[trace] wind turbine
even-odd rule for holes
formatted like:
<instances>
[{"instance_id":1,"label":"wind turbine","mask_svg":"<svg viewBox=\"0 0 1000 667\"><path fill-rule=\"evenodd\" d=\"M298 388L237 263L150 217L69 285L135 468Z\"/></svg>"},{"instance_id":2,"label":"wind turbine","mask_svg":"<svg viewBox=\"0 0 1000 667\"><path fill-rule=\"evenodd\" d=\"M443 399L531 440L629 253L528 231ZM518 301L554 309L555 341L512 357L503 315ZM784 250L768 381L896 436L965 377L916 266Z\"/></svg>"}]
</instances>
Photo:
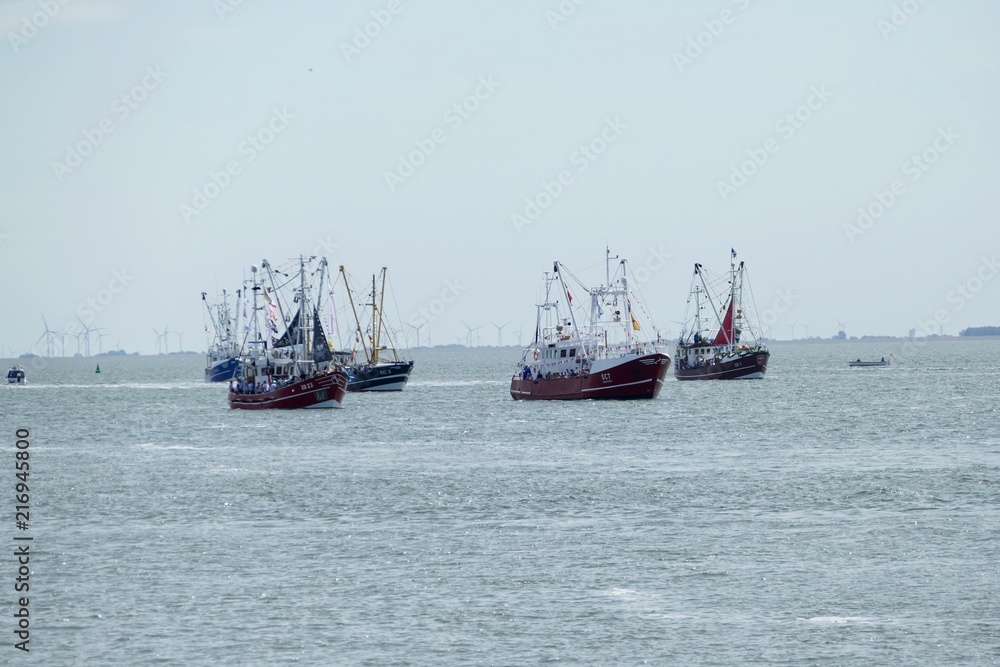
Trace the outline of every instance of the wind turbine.
<instances>
[{"instance_id":1,"label":"wind turbine","mask_svg":"<svg viewBox=\"0 0 1000 667\"><path fill-rule=\"evenodd\" d=\"M472 347L472 341L473 333L478 332L478 330L482 328L481 326L473 328L463 321L462 320L463 325L467 328L467 347ZM478 334L476 337L478 343Z\"/></svg>"},{"instance_id":2,"label":"wind turbine","mask_svg":"<svg viewBox=\"0 0 1000 667\"><path fill-rule=\"evenodd\" d=\"M102 354L103 352L101 340L104 337L108 337L108 334L102 333L105 329L103 328L96 328L92 330L97 333L98 339L99 354Z\"/></svg>"},{"instance_id":3,"label":"wind turbine","mask_svg":"<svg viewBox=\"0 0 1000 667\"><path fill-rule=\"evenodd\" d=\"M795 326L799 323L790 323L785 326L789 326L791 330L791 336L790 340L795 340Z\"/></svg>"},{"instance_id":4,"label":"wind turbine","mask_svg":"<svg viewBox=\"0 0 1000 667\"><path fill-rule=\"evenodd\" d=\"M846 338L846 327L847 323L843 322L842 322L838 319L837 323L838 325L838 337L842 332Z\"/></svg>"},{"instance_id":5,"label":"wind turbine","mask_svg":"<svg viewBox=\"0 0 1000 667\"><path fill-rule=\"evenodd\" d=\"M161 342L164 338L166 334L166 331L162 332L158 332L155 328L151 327L156 335L156 340L155 342L157 354L161 354L162 347Z\"/></svg>"},{"instance_id":6,"label":"wind turbine","mask_svg":"<svg viewBox=\"0 0 1000 667\"><path fill-rule=\"evenodd\" d=\"M44 332L35 343L36 346L40 342L42 338L46 338L46 357L53 357L52 346L52 339L60 334L49 329L43 314L42 317L44 328Z\"/></svg>"},{"instance_id":7,"label":"wind turbine","mask_svg":"<svg viewBox=\"0 0 1000 667\"><path fill-rule=\"evenodd\" d=\"M502 347L502 332L503 328L504 328L510 324L510 322L506 323L503 325L498 325L491 321L489 322L497 329L498 335L498 342L497 347Z\"/></svg>"},{"instance_id":8,"label":"wind turbine","mask_svg":"<svg viewBox=\"0 0 1000 667\"><path fill-rule=\"evenodd\" d=\"M422 327L427 323L425 321L419 325L414 326L414 325L407 324L405 325L415 330L416 334L416 347L419 348L420 346L420 331Z\"/></svg>"},{"instance_id":9,"label":"wind turbine","mask_svg":"<svg viewBox=\"0 0 1000 667\"><path fill-rule=\"evenodd\" d=\"M84 328L84 330L81 335L85 336L84 353L87 357L91 356L90 341L90 333L98 330L92 329L86 324L78 317L77 318L78 320Z\"/></svg>"},{"instance_id":10,"label":"wind turbine","mask_svg":"<svg viewBox=\"0 0 1000 667\"><path fill-rule=\"evenodd\" d=\"M171 332L178 336L179 342L179 352L183 353L184 352L183 343L183 331L179 332Z\"/></svg>"}]
</instances>

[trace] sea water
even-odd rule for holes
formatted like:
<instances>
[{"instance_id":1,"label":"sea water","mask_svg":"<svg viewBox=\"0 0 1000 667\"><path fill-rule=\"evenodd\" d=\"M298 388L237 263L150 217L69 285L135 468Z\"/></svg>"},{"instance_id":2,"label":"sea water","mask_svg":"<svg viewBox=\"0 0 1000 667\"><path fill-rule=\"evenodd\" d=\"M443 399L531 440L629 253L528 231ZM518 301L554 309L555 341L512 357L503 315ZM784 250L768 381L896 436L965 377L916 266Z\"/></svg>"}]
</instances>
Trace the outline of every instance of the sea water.
<instances>
[{"instance_id":1,"label":"sea water","mask_svg":"<svg viewBox=\"0 0 1000 667\"><path fill-rule=\"evenodd\" d=\"M204 384L201 356L100 357L101 374L94 373L95 358L27 361L28 387L4 387L3 500L0 570L0 664L371 665L720 665L983 665L1000 663L1000 340L773 344L767 378L755 381L676 382L671 371L658 399L646 402L514 402L507 392L519 349L417 349L413 377L401 394L348 394L342 410L244 412L227 409L225 384ZM19 608L14 537L30 536L30 654L15 648ZM15 431L30 430L30 520L28 529L15 528ZM848 368L851 358L892 358L889 368Z\"/></svg>"}]
</instances>

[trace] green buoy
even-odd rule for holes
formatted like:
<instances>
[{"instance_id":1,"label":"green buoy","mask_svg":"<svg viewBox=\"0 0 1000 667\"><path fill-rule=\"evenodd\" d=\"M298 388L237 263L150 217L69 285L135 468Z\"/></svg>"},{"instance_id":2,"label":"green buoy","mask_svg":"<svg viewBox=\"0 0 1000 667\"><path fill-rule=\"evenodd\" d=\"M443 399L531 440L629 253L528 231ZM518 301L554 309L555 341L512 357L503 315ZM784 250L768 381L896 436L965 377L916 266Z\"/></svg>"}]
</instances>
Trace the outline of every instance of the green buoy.
<instances>
[{"instance_id":1,"label":"green buoy","mask_svg":"<svg viewBox=\"0 0 1000 667\"><path fill-rule=\"evenodd\" d=\"M101 372L100 368L99 363L96 368L95 373L101 373Z\"/></svg>"}]
</instances>

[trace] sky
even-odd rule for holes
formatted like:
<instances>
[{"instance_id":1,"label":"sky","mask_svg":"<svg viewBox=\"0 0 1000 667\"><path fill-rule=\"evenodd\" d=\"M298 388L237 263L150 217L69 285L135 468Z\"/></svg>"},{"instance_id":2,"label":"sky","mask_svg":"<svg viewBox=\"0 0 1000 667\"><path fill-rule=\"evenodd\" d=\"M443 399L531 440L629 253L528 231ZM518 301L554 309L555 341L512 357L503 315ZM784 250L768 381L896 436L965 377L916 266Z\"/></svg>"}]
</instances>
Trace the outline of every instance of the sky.
<instances>
[{"instance_id":1,"label":"sky","mask_svg":"<svg viewBox=\"0 0 1000 667\"><path fill-rule=\"evenodd\" d=\"M1000 5L992 1L846 0L831 4L779 0L715 0L711 2L557 0L340 2L37 0L0 2L0 270L8 287L0 343L3 354L44 351L42 316L51 330L68 330L77 317L107 333L102 346L155 353L157 329L182 332L185 349L205 350L203 292L235 291L252 264L318 253L361 279L387 266L399 327L421 325L421 344L462 343L475 326L482 344L497 344L497 324L507 345L530 339L545 272L557 259L582 278L601 283L605 248L629 260L649 311L667 335L678 335L695 261L722 272L734 248L745 263L764 330L774 338L870 334L956 334L965 327L1000 324L997 158L1000 141Z\"/></svg>"}]
</instances>

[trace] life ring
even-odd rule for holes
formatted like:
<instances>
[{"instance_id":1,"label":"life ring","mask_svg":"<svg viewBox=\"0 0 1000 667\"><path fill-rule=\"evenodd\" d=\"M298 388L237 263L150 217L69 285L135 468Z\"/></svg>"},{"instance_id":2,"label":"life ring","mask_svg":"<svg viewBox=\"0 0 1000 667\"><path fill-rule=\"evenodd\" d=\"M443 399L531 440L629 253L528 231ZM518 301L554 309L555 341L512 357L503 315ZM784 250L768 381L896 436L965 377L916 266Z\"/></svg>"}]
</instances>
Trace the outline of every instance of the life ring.
<instances>
[{"instance_id":1,"label":"life ring","mask_svg":"<svg viewBox=\"0 0 1000 667\"><path fill-rule=\"evenodd\" d=\"M538 350L535 350L534 353L534 360L537 361L539 357L539 355Z\"/></svg>"}]
</instances>

